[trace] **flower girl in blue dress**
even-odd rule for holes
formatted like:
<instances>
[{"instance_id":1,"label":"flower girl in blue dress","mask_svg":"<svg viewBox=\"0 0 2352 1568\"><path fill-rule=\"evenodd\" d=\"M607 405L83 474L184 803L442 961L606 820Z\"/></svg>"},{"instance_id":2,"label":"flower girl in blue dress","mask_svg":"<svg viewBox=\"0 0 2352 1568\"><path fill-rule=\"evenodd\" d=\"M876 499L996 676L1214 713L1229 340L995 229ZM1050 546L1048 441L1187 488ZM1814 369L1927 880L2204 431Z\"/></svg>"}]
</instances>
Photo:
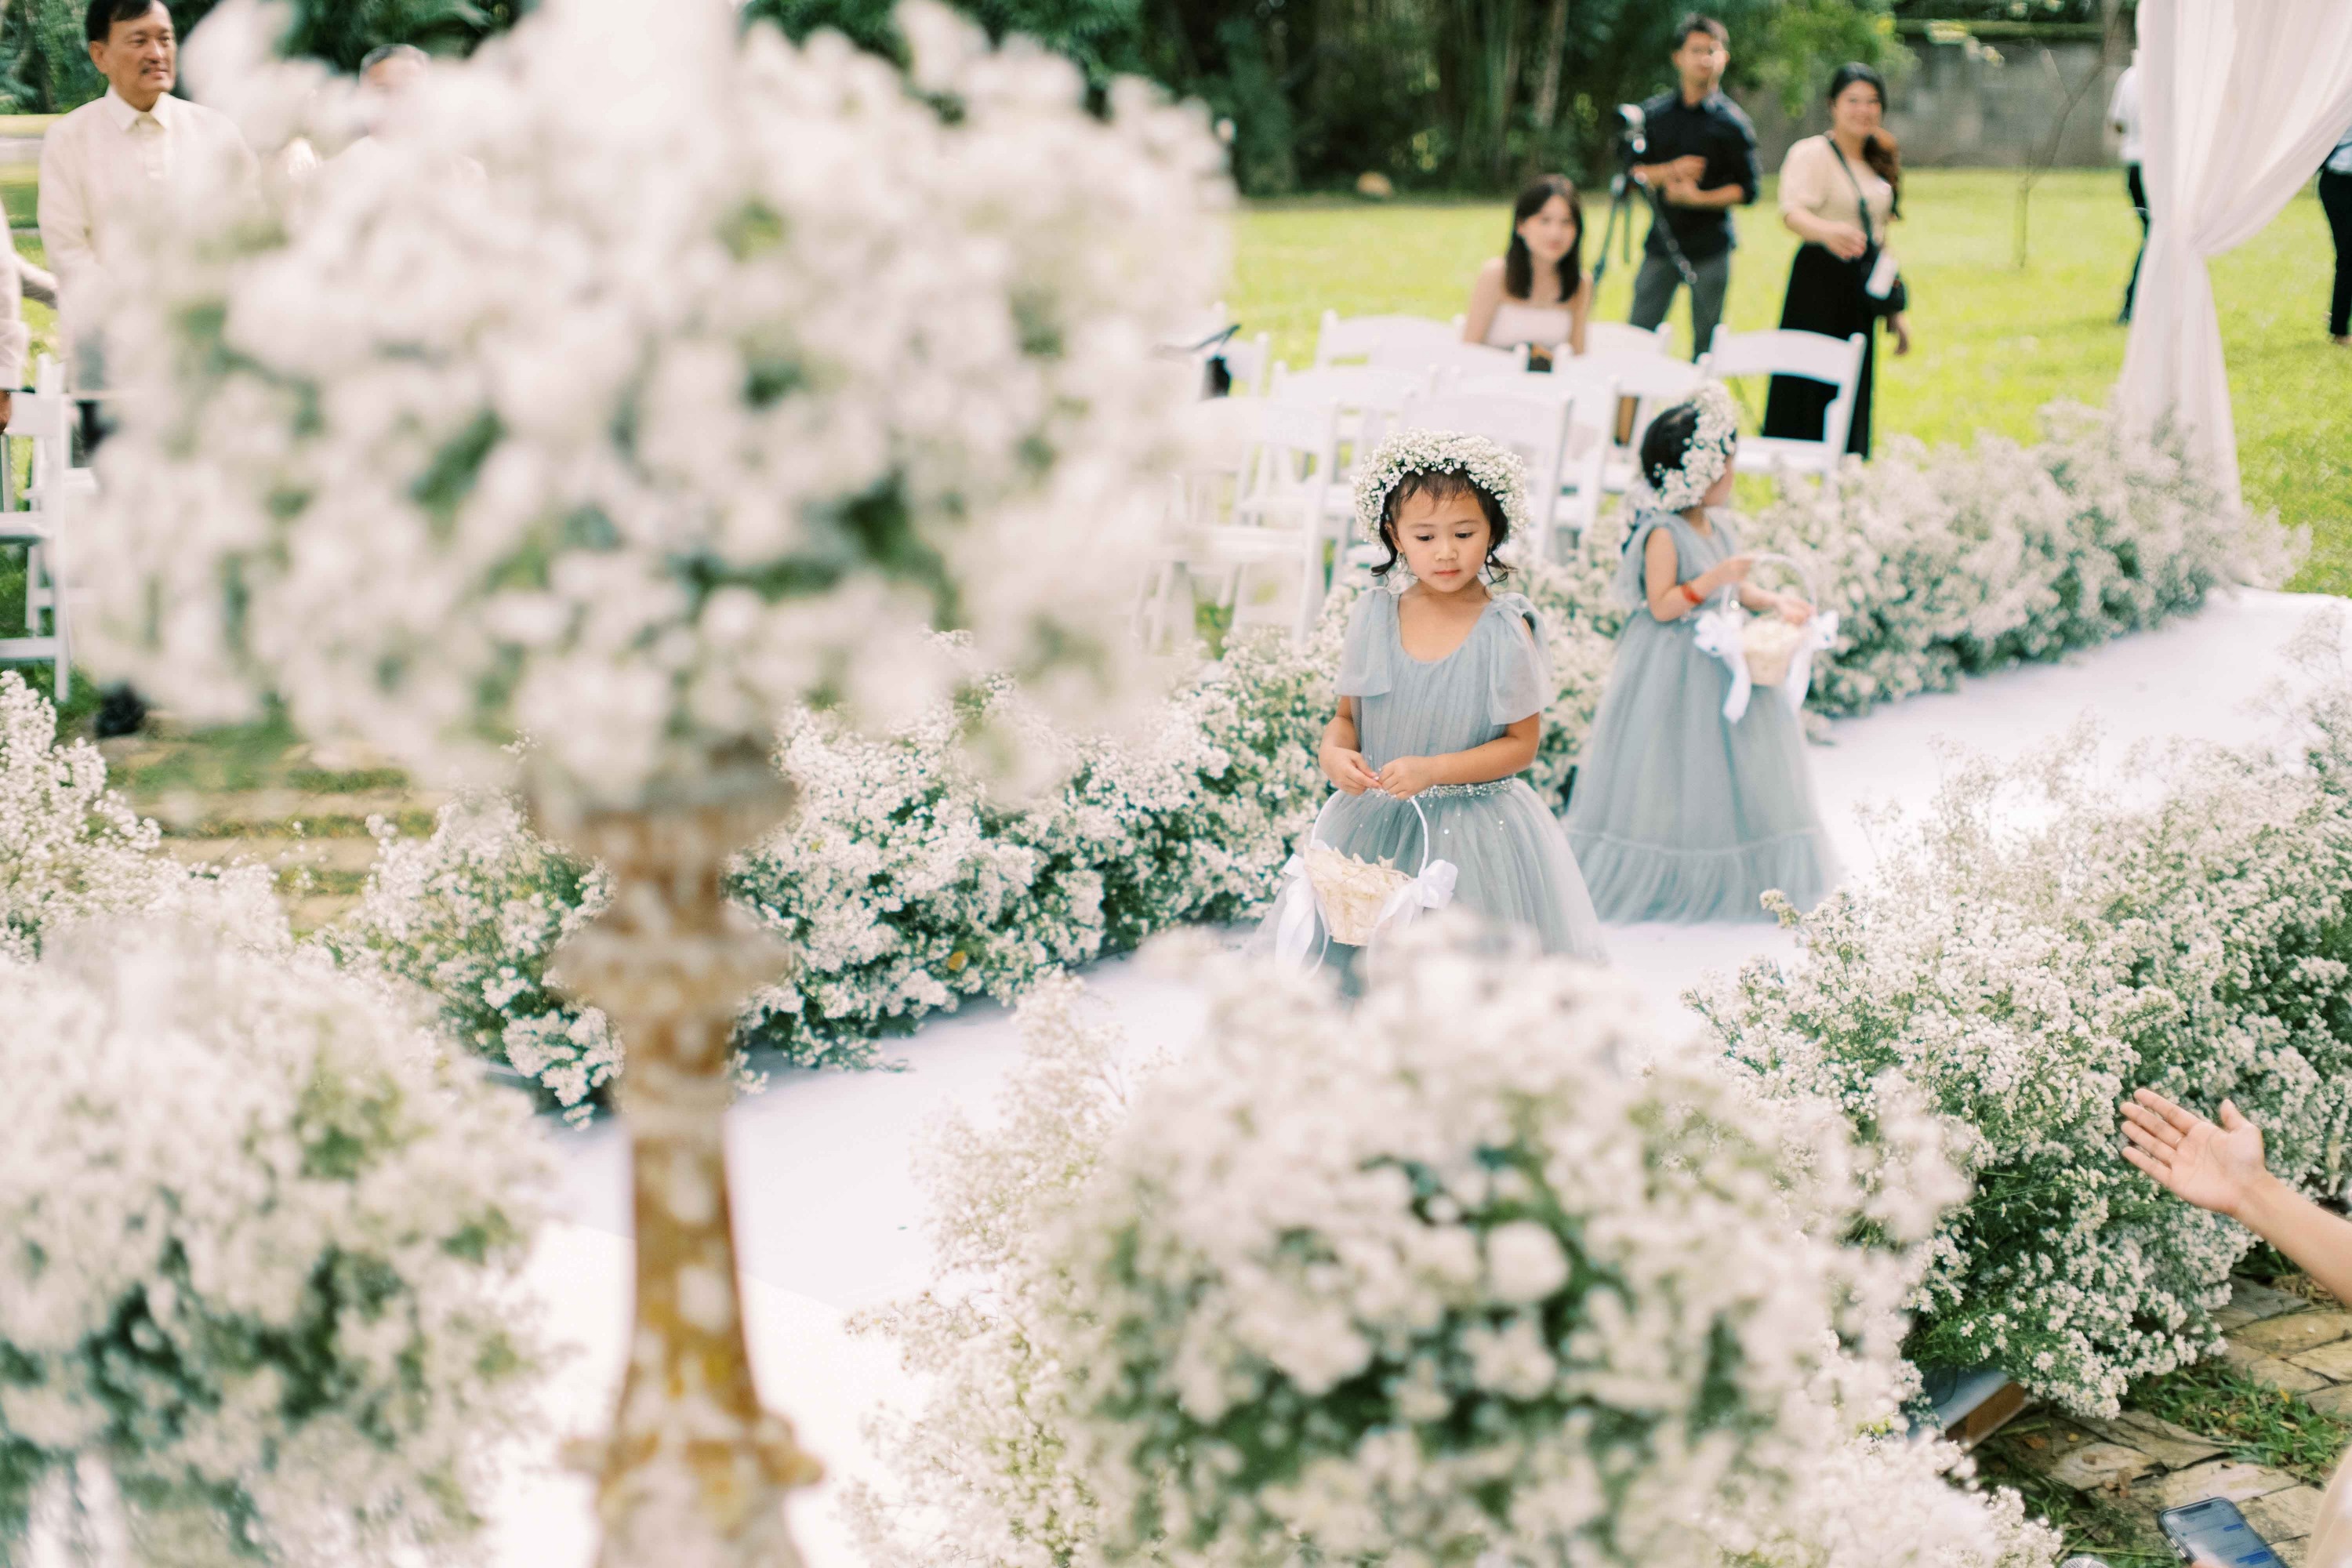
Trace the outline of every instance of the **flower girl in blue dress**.
<instances>
[{"instance_id":1,"label":"flower girl in blue dress","mask_svg":"<svg viewBox=\"0 0 2352 1568\"><path fill-rule=\"evenodd\" d=\"M1639 457L1652 496L1627 542L1615 590L1628 607L1608 687L1586 743L1565 819L1568 837L1602 916L1612 922L1763 920L1762 894L1777 889L1800 909L1812 908L1838 879L1838 868L1814 802L1800 720L1781 700L1760 693L1736 722L1723 717L1730 670L1697 645L1691 616L1712 597L1735 585L1745 607L1801 624L1813 613L1802 600L1748 584L1755 557L1743 552L1727 515L1716 511L1732 489L1737 409L1722 385L1708 382L1694 398L1661 413L1645 434Z\"/></svg>"},{"instance_id":2,"label":"flower girl in blue dress","mask_svg":"<svg viewBox=\"0 0 2352 1568\"><path fill-rule=\"evenodd\" d=\"M1536 758L1544 710L1556 691L1536 610L1524 595L1488 588L1508 575L1496 552L1528 520L1518 457L1484 437L1415 430L1391 439L1363 465L1355 493L1358 526L1389 552L1350 615L1337 684L1339 710L1322 734L1318 760L1339 795L1321 816L1319 838L1343 854L1410 870L1427 854L1454 866L1454 904L1532 932L1545 952L1603 961L1601 927L1558 822L1520 775ZM1348 950L1334 944L1329 952L1346 969Z\"/></svg>"}]
</instances>

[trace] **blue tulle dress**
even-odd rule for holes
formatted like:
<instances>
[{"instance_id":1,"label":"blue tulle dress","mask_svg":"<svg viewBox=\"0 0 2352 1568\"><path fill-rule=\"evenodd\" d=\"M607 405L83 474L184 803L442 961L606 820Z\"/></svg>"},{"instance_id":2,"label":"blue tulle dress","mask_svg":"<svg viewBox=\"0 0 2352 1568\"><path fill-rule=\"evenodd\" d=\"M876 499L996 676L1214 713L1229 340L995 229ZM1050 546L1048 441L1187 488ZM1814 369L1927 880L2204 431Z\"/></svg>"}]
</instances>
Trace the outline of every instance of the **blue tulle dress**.
<instances>
[{"instance_id":1,"label":"blue tulle dress","mask_svg":"<svg viewBox=\"0 0 2352 1568\"><path fill-rule=\"evenodd\" d=\"M1801 910L1814 906L1838 880L1839 868L1815 804L1801 721L1776 694L1758 691L1736 724L1722 716L1731 675L1721 661L1697 648L1694 636L1695 614L1662 623L1648 610L1643 567L1649 535L1664 528L1675 544L1677 582L1690 581L1741 548L1723 514L1710 515L1710 533L1703 536L1679 514L1650 511L1640 516L1623 555L1615 591L1629 606L1606 692L1585 745L1565 817L1567 836L1601 917L1612 922L1769 920L1759 901L1764 891L1777 889Z\"/></svg>"},{"instance_id":2,"label":"blue tulle dress","mask_svg":"<svg viewBox=\"0 0 2352 1568\"><path fill-rule=\"evenodd\" d=\"M1496 594L1462 644L1439 660L1422 661L1403 650L1396 594L1376 586L1353 606L1336 689L1353 700L1360 752L1375 770L1400 757L1438 755L1471 750L1501 737L1510 724L1543 711L1556 692L1534 605L1520 594ZM1479 784L1435 786L1416 796L1427 816L1435 855L1458 868L1453 906L1532 931L1544 952L1605 963L1601 928L1558 821L1524 779L1515 777ZM1416 871L1422 864L1423 835L1411 804L1369 792L1336 799L1322 817L1323 838L1345 853ZM1334 943L1325 960L1352 973L1359 950Z\"/></svg>"}]
</instances>

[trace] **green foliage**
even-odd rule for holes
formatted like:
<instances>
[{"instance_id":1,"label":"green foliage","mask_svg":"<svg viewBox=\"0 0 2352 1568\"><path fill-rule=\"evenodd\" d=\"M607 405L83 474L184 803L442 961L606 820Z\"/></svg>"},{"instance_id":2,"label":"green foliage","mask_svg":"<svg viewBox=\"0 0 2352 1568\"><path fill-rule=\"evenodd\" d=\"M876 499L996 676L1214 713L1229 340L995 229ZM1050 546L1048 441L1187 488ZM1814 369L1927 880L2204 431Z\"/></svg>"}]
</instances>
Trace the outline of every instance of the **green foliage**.
<instances>
[{"instance_id":1,"label":"green foliage","mask_svg":"<svg viewBox=\"0 0 2352 1568\"><path fill-rule=\"evenodd\" d=\"M84 38L84 0L12 0L0 9L0 86L16 112L45 113L68 110L100 95L106 85L89 60Z\"/></svg>"},{"instance_id":2,"label":"green foliage","mask_svg":"<svg viewBox=\"0 0 2352 1568\"><path fill-rule=\"evenodd\" d=\"M1139 0L955 0L956 7L974 17L995 40L1012 33L1027 36L1078 64L1093 83L1100 84L1118 72L1139 69L1137 48L1140 21ZM860 47L903 61L905 47L888 5L873 0L750 0L741 7L744 22L772 21L796 41L826 27L843 34Z\"/></svg>"},{"instance_id":3,"label":"green foliage","mask_svg":"<svg viewBox=\"0 0 2352 1568\"><path fill-rule=\"evenodd\" d=\"M530 0L293 0L291 22L280 47L287 56L320 59L342 71L355 71L367 53L386 44L411 44L436 53L461 55L483 39L513 25ZM212 11L218 0L171 0L173 14L184 35Z\"/></svg>"},{"instance_id":4,"label":"green foliage","mask_svg":"<svg viewBox=\"0 0 2352 1568\"><path fill-rule=\"evenodd\" d=\"M511 26L530 0L293 0L291 20L281 47L289 56L319 58L343 71L354 71L368 52L384 44L409 43L437 53L465 53L483 38ZM85 0L9 0L0 10L0 88L16 112L45 113L65 111L100 96L106 84L89 60L84 32ZM218 0L167 0L183 37L208 16Z\"/></svg>"},{"instance_id":5,"label":"green foliage","mask_svg":"<svg viewBox=\"0 0 2352 1568\"><path fill-rule=\"evenodd\" d=\"M2129 1406L2150 1413L2228 1447L2233 1458L2294 1474L2309 1484L2324 1486L2341 1458L2352 1447L2352 1424L2317 1409L2294 1394L2268 1385L2216 1359L2150 1380L2132 1391Z\"/></svg>"},{"instance_id":6,"label":"green foliage","mask_svg":"<svg viewBox=\"0 0 2352 1568\"><path fill-rule=\"evenodd\" d=\"M1591 181L1610 160L1615 106L1673 86L1671 27L1680 10L1637 0L956 0L994 37L1025 33L1079 64L1097 87L1116 72L1143 73L1231 125L1234 178L1252 195L1348 187L1363 173L1378 173L1401 188L1500 190L1541 168L1560 168ZM1797 102L1817 92L1836 63L1853 58L1897 69L1906 62L1885 0L1712 0L1708 7L1733 29L1732 90L1769 88ZM874 0L750 0L745 17L774 21L794 38L830 26L866 49L903 59L903 45L886 6Z\"/></svg>"}]
</instances>

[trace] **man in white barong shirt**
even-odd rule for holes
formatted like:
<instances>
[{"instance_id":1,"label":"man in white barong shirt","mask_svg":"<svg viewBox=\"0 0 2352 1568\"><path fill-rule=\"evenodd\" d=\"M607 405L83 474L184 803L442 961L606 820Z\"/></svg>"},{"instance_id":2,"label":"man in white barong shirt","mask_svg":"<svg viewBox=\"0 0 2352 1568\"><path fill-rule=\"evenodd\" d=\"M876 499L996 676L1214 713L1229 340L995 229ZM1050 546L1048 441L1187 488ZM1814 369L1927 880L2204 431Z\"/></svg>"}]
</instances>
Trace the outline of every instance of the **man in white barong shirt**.
<instances>
[{"instance_id":1,"label":"man in white barong shirt","mask_svg":"<svg viewBox=\"0 0 2352 1568\"><path fill-rule=\"evenodd\" d=\"M91 0L85 17L90 58L110 84L106 95L67 114L43 138L37 218L48 261L58 276L64 326L76 349L78 378L86 391L100 379L93 311L100 280L131 235L133 214L162 197L217 178L224 169L240 180L253 178L257 162L232 121L217 112L173 96L178 37L163 0Z\"/></svg>"}]
</instances>

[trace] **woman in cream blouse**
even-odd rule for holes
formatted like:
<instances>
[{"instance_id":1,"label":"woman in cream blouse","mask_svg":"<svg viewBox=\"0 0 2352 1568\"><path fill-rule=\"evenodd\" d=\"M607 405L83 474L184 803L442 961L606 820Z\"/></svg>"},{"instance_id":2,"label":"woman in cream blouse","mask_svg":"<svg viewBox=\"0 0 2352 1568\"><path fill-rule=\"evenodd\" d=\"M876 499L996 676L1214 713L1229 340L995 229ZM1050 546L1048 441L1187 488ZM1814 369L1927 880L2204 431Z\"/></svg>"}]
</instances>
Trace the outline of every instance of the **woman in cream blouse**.
<instances>
[{"instance_id":1,"label":"woman in cream blouse","mask_svg":"<svg viewBox=\"0 0 2352 1568\"><path fill-rule=\"evenodd\" d=\"M1864 332L1866 344L1846 450L1867 458L1870 448L1876 321L1885 316L1898 356L1911 346L1901 282L1882 258L1891 224L1900 214L1900 164L1894 138L1881 128L1885 89L1876 70L1851 63L1838 69L1830 86L1831 129L1792 145L1782 166L1779 199L1784 225L1803 241L1792 262L1780 327L1843 338ZM1772 383L1763 429L1767 436L1818 440L1833 390L1822 384L1795 377L1775 377ZM1882 293L1872 294L1874 272Z\"/></svg>"},{"instance_id":2,"label":"woman in cream blouse","mask_svg":"<svg viewBox=\"0 0 2352 1568\"><path fill-rule=\"evenodd\" d=\"M1514 205L1512 235L1505 256L1486 262L1477 275L1464 321L1464 342L1504 348L1529 344L1531 364L1543 369L1552 358L1583 353L1586 321L1594 289L1580 265L1581 216L1575 185L1564 176L1551 174L1537 180L1522 191Z\"/></svg>"}]
</instances>

